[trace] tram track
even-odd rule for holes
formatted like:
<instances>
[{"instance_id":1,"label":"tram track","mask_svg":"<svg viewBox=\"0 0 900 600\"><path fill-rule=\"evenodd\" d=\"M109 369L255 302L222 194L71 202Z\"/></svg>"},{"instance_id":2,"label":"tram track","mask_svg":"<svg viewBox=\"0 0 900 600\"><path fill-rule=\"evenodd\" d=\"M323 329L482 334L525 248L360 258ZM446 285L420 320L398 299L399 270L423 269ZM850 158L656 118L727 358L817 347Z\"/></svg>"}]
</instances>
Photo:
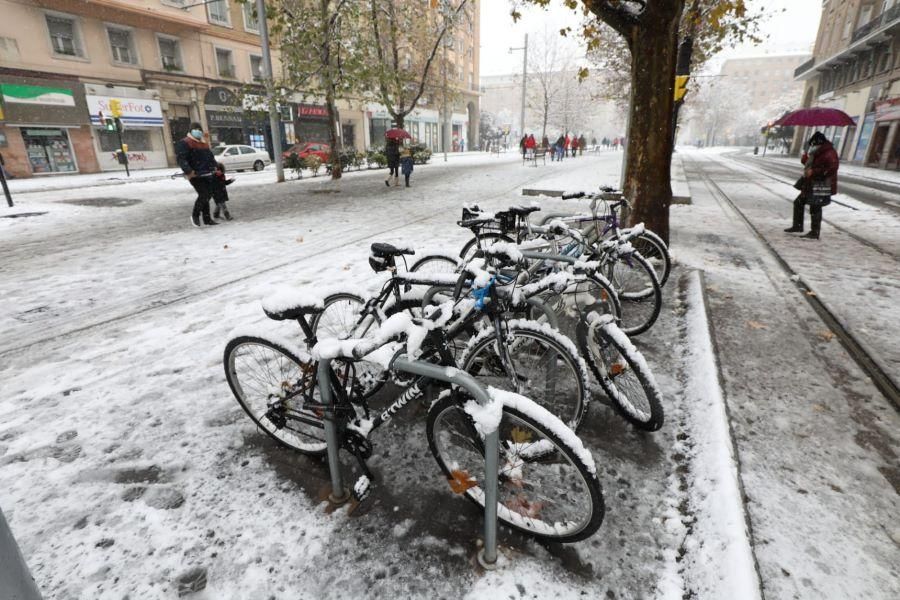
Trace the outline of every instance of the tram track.
<instances>
[{"instance_id":1,"label":"tram track","mask_svg":"<svg viewBox=\"0 0 900 600\"><path fill-rule=\"evenodd\" d=\"M800 276L731 198L695 159L685 159L693 168L693 170L715 199L722 205L727 207L741 219L755 237L767 250L801 295L835 336L854 361L870 379L874 385L885 398L889 400L896 410L900 411L900 388L891 376L879 363L867 349L865 343L858 339L845 327L834 313L803 280ZM836 227L853 238L897 261L897 256L848 232L844 228Z\"/></svg>"}]
</instances>

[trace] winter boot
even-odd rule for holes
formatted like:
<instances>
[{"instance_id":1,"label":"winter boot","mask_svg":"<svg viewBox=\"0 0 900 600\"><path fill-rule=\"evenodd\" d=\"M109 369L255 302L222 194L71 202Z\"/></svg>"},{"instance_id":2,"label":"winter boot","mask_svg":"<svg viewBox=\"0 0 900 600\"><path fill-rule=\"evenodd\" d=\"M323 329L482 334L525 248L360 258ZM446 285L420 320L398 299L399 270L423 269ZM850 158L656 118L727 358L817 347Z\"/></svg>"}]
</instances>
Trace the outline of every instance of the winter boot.
<instances>
[{"instance_id":1,"label":"winter boot","mask_svg":"<svg viewBox=\"0 0 900 600\"><path fill-rule=\"evenodd\" d=\"M191 218L191 222L194 227L198 227L199 228L201 226L200 215L199 213L192 213Z\"/></svg>"},{"instance_id":2,"label":"winter boot","mask_svg":"<svg viewBox=\"0 0 900 600\"><path fill-rule=\"evenodd\" d=\"M223 212L224 216L227 221L231 221L232 219L232 217L226 207L225 209L224 207Z\"/></svg>"},{"instance_id":3,"label":"winter boot","mask_svg":"<svg viewBox=\"0 0 900 600\"><path fill-rule=\"evenodd\" d=\"M805 207L801 197L799 197L794 201L793 212L793 223L791 227L784 230L785 232L792 233L798 233L803 232L804 211Z\"/></svg>"},{"instance_id":4,"label":"winter boot","mask_svg":"<svg viewBox=\"0 0 900 600\"><path fill-rule=\"evenodd\" d=\"M810 231L805 235L801 237L818 240L820 236L820 230L822 217L821 210L811 213L811 226Z\"/></svg>"},{"instance_id":5,"label":"winter boot","mask_svg":"<svg viewBox=\"0 0 900 600\"><path fill-rule=\"evenodd\" d=\"M395 187L399 187L399 176L394 175L394 185Z\"/></svg>"},{"instance_id":6,"label":"winter boot","mask_svg":"<svg viewBox=\"0 0 900 600\"><path fill-rule=\"evenodd\" d=\"M385 185L388 187L390 187L390 181L391 177L389 176L385 181Z\"/></svg>"},{"instance_id":7,"label":"winter boot","mask_svg":"<svg viewBox=\"0 0 900 600\"><path fill-rule=\"evenodd\" d=\"M213 218L216 219L220 218L220 205L217 203L213 212Z\"/></svg>"}]
</instances>

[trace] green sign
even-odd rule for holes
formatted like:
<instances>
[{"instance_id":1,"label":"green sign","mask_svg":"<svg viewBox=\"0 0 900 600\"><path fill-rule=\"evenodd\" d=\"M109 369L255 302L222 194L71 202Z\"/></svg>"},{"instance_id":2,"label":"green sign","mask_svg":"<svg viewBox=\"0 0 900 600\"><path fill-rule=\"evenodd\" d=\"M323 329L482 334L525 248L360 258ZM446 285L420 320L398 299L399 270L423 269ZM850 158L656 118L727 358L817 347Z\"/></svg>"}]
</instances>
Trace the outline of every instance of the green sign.
<instances>
[{"instance_id":1,"label":"green sign","mask_svg":"<svg viewBox=\"0 0 900 600\"><path fill-rule=\"evenodd\" d=\"M73 91L67 88L56 88L40 86L9 84L1 84L0 89L5 103L14 103L48 105L74 107L75 103Z\"/></svg>"}]
</instances>

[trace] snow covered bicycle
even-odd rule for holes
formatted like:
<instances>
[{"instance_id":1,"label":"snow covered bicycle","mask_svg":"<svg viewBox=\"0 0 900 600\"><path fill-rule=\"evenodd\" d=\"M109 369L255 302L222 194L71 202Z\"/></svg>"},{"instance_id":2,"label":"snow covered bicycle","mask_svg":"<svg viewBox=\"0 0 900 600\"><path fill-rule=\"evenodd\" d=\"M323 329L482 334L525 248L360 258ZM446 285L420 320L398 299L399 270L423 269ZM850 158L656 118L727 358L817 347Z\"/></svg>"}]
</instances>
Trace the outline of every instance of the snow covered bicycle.
<instances>
[{"instance_id":1,"label":"snow covered bicycle","mask_svg":"<svg viewBox=\"0 0 900 600\"><path fill-rule=\"evenodd\" d=\"M521 309L513 310L489 275L480 273L483 280L475 286L478 277L469 271L457 274L403 272L397 269L396 259L414 254L411 249L376 243L371 246L370 265L377 272L388 272L390 276L379 293L367 299L350 291L333 291L324 297L322 310L312 318L312 329L317 336L349 339L375 336L389 316L401 312L418 315L427 292L441 291L458 300L453 325L447 329L446 337L453 356L461 361L464 354L468 361L461 368L480 371L483 376L491 375L490 385L526 395L576 429L583 418L589 400L588 369L571 340L552 328L526 319L529 306L542 306L539 302L523 300ZM358 365L363 393L369 397L387 381L389 375L382 365L362 360ZM469 298L468 294L479 295L480 300Z\"/></svg>"},{"instance_id":2,"label":"snow covered bicycle","mask_svg":"<svg viewBox=\"0 0 900 600\"><path fill-rule=\"evenodd\" d=\"M499 434L497 518L506 525L540 539L569 543L587 538L601 526L604 513L603 498L593 459L573 431L548 411L521 395L490 389L491 406L482 406L462 392L425 375L405 380L402 390L388 407L374 415L355 377L352 365L363 358L382 363L388 371L401 354L441 367L442 374L455 367L455 360L448 352L445 327L453 310L444 306L422 319L415 319L403 311L388 318L371 338L318 341L308 319L321 312L325 299L300 292L289 291L264 299L263 310L274 320L297 320L313 353L285 340L259 335L240 335L228 342L225 351L225 374L232 393L257 426L282 445L307 454L320 455L327 451L326 431L336 431L336 445L356 459L363 474L352 488L358 501L369 495L374 477L365 462L374 452L369 436L432 386L444 389L428 410L426 433L430 449L453 491L484 507L485 432L496 430ZM319 379L319 360L326 362L327 380ZM398 337L406 340L405 349L392 341ZM333 429L325 429L326 422L335 424ZM322 393L322 386L328 386L328 394Z\"/></svg>"}]
</instances>

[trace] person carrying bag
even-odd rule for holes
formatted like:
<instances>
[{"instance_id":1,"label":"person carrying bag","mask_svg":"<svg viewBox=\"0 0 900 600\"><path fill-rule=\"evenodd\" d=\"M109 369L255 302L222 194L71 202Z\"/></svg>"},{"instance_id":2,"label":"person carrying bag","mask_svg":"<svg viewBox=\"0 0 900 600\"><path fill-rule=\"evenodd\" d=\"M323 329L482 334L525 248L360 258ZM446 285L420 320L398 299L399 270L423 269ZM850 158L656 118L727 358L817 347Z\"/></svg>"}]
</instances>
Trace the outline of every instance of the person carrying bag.
<instances>
[{"instance_id":1,"label":"person carrying bag","mask_svg":"<svg viewBox=\"0 0 900 600\"><path fill-rule=\"evenodd\" d=\"M839 161L837 152L822 132L815 132L808 142L808 149L801 159L805 167L804 174L793 186L801 192L794 201L792 226L784 231L791 233L803 233L804 206L809 205L811 221L810 231L802 237L819 240L822 217L822 208L830 204L832 195L837 194L837 176Z\"/></svg>"}]
</instances>

